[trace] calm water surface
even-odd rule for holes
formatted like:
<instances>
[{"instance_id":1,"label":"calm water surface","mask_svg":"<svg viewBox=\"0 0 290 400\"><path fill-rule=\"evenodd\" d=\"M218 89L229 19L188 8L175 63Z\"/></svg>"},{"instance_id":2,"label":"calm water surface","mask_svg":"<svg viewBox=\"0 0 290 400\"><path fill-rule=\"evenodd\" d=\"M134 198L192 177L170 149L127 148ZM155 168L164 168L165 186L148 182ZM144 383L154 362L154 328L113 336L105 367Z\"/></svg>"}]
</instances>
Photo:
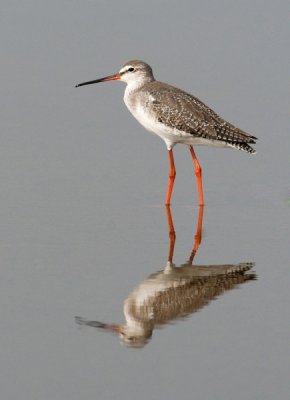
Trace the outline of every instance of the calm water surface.
<instances>
[{"instance_id":1,"label":"calm water surface","mask_svg":"<svg viewBox=\"0 0 290 400\"><path fill-rule=\"evenodd\" d=\"M230 3L187 2L177 7L174 2L125 2L122 6L112 2L38 2L30 0L22 4L4 0L0 28L3 40L1 86L0 211L1 227L0 310L1 314L0 357L1 399L129 399L133 398L148 399L288 399L290 359L289 340L290 269L289 260L290 215L289 148L289 51L288 2L251 1ZM114 82L76 91L76 83L116 72L125 60L138 57L152 64L156 77L193 92L226 118L259 138L255 157L234 150L195 148L203 170L206 206L200 212L192 163L186 147L175 147L177 175L170 211L164 207L168 170L166 148L160 140L145 132L128 113L122 102L124 86Z\"/></svg>"}]
</instances>

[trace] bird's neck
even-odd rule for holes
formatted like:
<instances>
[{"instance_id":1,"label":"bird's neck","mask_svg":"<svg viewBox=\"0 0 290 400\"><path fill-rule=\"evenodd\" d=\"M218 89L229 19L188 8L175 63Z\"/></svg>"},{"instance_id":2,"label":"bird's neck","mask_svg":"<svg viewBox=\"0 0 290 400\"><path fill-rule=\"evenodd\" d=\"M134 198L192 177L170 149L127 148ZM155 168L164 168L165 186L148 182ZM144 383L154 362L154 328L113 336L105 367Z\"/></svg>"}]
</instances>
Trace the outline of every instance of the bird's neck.
<instances>
[{"instance_id":1,"label":"bird's neck","mask_svg":"<svg viewBox=\"0 0 290 400\"><path fill-rule=\"evenodd\" d=\"M138 79L137 79L127 82L126 92L129 93L130 93L141 88L143 86L155 80L153 76L143 76Z\"/></svg>"}]
</instances>

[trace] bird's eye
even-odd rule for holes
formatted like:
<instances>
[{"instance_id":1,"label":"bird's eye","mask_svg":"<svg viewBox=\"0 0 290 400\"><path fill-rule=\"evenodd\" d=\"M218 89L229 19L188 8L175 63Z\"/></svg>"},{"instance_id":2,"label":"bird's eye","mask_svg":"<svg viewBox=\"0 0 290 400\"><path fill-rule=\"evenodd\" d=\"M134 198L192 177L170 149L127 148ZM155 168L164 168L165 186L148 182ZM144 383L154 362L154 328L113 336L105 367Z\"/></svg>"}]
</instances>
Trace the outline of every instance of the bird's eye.
<instances>
[{"instance_id":1,"label":"bird's eye","mask_svg":"<svg viewBox=\"0 0 290 400\"><path fill-rule=\"evenodd\" d=\"M133 69L135 68L132 67L128 68L129 73L130 72L133 72L135 70Z\"/></svg>"}]
</instances>

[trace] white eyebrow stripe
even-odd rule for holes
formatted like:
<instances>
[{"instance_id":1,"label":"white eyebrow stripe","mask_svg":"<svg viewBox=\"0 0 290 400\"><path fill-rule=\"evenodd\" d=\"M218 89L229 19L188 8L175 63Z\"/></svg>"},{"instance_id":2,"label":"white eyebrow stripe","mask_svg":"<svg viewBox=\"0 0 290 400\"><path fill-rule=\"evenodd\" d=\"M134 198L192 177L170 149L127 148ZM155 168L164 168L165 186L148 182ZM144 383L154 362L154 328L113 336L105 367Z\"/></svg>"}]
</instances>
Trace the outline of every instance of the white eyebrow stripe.
<instances>
[{"instance_id":1,"label":"white eyebrow stripe","mask_svg":"<svg viewBox=\"0 0 290 400\"><path fill-rule=\"evenodd\" d=\"M127 65L125 66L124 67L120 69L119 73L123 73L127 71L128 69L132 67L133 66Z\"/></svg>"}]
</instances>

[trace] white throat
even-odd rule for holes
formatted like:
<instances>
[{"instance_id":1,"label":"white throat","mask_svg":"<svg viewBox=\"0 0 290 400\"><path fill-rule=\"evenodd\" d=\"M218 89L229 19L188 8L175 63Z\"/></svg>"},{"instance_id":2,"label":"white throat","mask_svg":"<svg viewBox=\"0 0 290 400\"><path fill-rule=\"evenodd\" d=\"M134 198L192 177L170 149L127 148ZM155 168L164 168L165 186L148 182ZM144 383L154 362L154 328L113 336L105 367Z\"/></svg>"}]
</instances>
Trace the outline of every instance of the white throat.
<instances>
[{"instance_id":1,"label":"white throat","mask_svg":"<svg viewBox=\"0 0 290 400\"><path fill-rule=\"evenodd\" d=\"M127 92L131 92L136 90L143 86L144 85L154 80L154 79L155 78L142 75L141 76L137 76L132 79L126 81L127 84L126 89Z\"/></svg>"}]
</instances>

